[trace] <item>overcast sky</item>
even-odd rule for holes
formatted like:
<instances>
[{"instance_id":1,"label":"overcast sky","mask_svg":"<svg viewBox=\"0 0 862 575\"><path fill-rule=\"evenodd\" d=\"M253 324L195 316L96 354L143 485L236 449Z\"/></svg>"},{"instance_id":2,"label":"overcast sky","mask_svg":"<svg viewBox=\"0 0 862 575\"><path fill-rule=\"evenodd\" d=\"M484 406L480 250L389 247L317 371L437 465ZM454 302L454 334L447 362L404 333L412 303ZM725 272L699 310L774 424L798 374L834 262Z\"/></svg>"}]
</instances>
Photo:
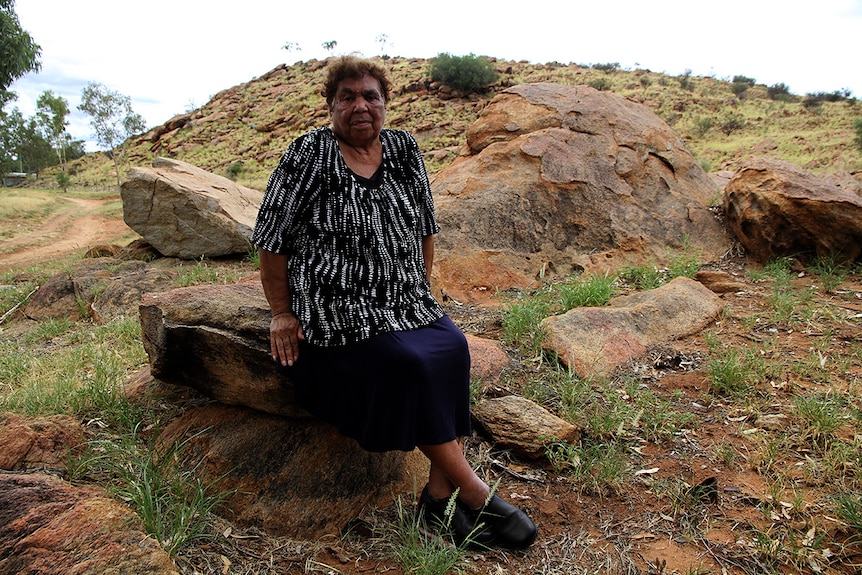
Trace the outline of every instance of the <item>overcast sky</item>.
<instances>
[{"instance_id":1,"label":"overcast sky","mask_svg":"<svg viewBox=\"0 0 862 575\"><path fill-rule=\"evenodd\" d=\"M716 3L693 0L588 0L519 0L508 2L433 0L426 2L315 0L244 0L230 3L213 0L17 0L15 6L21 25L42 48L42 71L20 79L10 87L20 97L6 108L18 106L26 117L34 114L36 98L47 89L67 99L71 110L69 131L75 140L92 138L87 118L77 111L82 88L92 80L131 98L133 109L144 117L148 127L160 125L175 115L203 105L218 92L262 75L281 64L329 56L322 43L336 41L335 54L352 53L430 58L440 53L486 55L502 59L585 64L618 62L623 68L643 68L675 75L691 70L694 75L729 78L740 73L767 85L785 83L795 95L848 89L862 99L862 70L859 39L862 32L862 0L724 0ZM281 48L289 42L301 48L290 52Z\"/></svg>"}]
</instances>

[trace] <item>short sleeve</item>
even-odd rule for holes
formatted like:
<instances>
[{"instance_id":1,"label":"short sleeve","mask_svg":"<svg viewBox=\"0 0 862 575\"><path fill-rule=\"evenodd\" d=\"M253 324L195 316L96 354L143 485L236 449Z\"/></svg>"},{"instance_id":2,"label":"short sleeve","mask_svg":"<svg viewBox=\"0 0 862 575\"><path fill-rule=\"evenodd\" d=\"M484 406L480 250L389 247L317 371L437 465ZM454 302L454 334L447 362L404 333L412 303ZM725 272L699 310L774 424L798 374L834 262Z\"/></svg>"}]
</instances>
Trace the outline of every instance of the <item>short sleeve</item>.
<instances>
[{"instance_id":1,"label":"short sleeve","mask_svg":"<svg viewBox=\"0 0 862 575\"><path fill-rule=\"evenodd\" d=\"M275 253L284 253L290 249L290 239L295 231L298 222L302 222L302 215L308 203L309 190L313 190L319 175L319 161L313 159L316 138L310 133L295 139L288 148L268 180L267 187L257 217L251 240L253 244L267 251Z\"/></svg>"},{"instance_id":2,"label":"short sleeve","mask_svg":"<svg viewBox=\"0 0 862 575\"><path fill-rule=\"evenodd\" d=\"M407 151L411 169L414 175L417 194L417 201L420 211L419 230L422 236L434 235L441 230L436 218L433 196L423 158L419 147L413 136L407 132L402 132L407 141Z\"/></svg>"}]
</instances>

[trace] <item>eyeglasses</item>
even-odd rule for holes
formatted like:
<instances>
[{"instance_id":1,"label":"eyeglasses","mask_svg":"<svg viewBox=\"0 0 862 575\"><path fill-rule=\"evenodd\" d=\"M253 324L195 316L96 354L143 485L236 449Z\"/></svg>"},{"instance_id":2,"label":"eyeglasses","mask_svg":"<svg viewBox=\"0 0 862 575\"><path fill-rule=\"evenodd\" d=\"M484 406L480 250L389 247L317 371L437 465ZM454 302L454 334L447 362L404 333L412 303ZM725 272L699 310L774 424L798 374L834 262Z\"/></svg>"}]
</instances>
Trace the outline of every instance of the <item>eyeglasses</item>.
<instances>
[{"instance_id":1,"label":"eyeglasses","mask_svg":"<svg viewBox=\"0 0 862 575\"><path fill-rule=\"evenodd\" d=\"M377 90L368 90L358 93L348 90L338 93L334 102L336 107L343 109L352 106L358 98L363 99L369 107L374 107L376 108L385 106L385 101L382 95Z\"/></svg>"}]
</instances>

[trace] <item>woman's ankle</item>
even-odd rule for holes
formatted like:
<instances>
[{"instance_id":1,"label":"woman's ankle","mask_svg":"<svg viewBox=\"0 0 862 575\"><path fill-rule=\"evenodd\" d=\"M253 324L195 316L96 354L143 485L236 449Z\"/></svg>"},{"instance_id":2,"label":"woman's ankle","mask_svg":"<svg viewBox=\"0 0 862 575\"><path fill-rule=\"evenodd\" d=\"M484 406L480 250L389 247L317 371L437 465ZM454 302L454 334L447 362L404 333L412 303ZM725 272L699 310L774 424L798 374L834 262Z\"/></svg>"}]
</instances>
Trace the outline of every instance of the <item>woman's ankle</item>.
<instances>
[{"instance_id":1,"label":"woman's ankle","mask_svg":"<svg viewBox=\"0 0 862 575\"><path fill-rule=\"evenodd\" d=\"M481 487L475 488L468 491L461 489L458 496L459 500L468 508L475 511L479 510L484 506L488 499L490 494L490 489L485 485L483 490Z\"/></svg>"}]
</instances>

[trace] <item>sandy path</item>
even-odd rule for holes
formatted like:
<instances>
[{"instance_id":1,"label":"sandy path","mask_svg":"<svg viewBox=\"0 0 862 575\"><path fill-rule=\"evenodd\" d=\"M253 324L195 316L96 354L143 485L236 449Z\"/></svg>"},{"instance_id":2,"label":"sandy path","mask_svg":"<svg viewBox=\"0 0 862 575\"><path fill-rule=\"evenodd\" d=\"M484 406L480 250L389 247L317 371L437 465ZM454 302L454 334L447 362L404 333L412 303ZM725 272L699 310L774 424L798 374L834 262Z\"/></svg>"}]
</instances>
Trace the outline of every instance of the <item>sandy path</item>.
<instances>
[{"instance_id":1,"label":"sandy path","mask_svg":"<svg viewBox=\"0 0 862 575\"><path fill-rule=\"evenodd\" d=\"M71 208L53 216L40 223L38 227L25 233L4 239L0 243L0 271L31 265L44 261L58 258L79 250L85 250L97 245L116 241L124 236L134 233L121 219L109 218L97 213L100 207L111 200L100 199L61 198L72 205Z\"/></svg>"}]
</instances>

